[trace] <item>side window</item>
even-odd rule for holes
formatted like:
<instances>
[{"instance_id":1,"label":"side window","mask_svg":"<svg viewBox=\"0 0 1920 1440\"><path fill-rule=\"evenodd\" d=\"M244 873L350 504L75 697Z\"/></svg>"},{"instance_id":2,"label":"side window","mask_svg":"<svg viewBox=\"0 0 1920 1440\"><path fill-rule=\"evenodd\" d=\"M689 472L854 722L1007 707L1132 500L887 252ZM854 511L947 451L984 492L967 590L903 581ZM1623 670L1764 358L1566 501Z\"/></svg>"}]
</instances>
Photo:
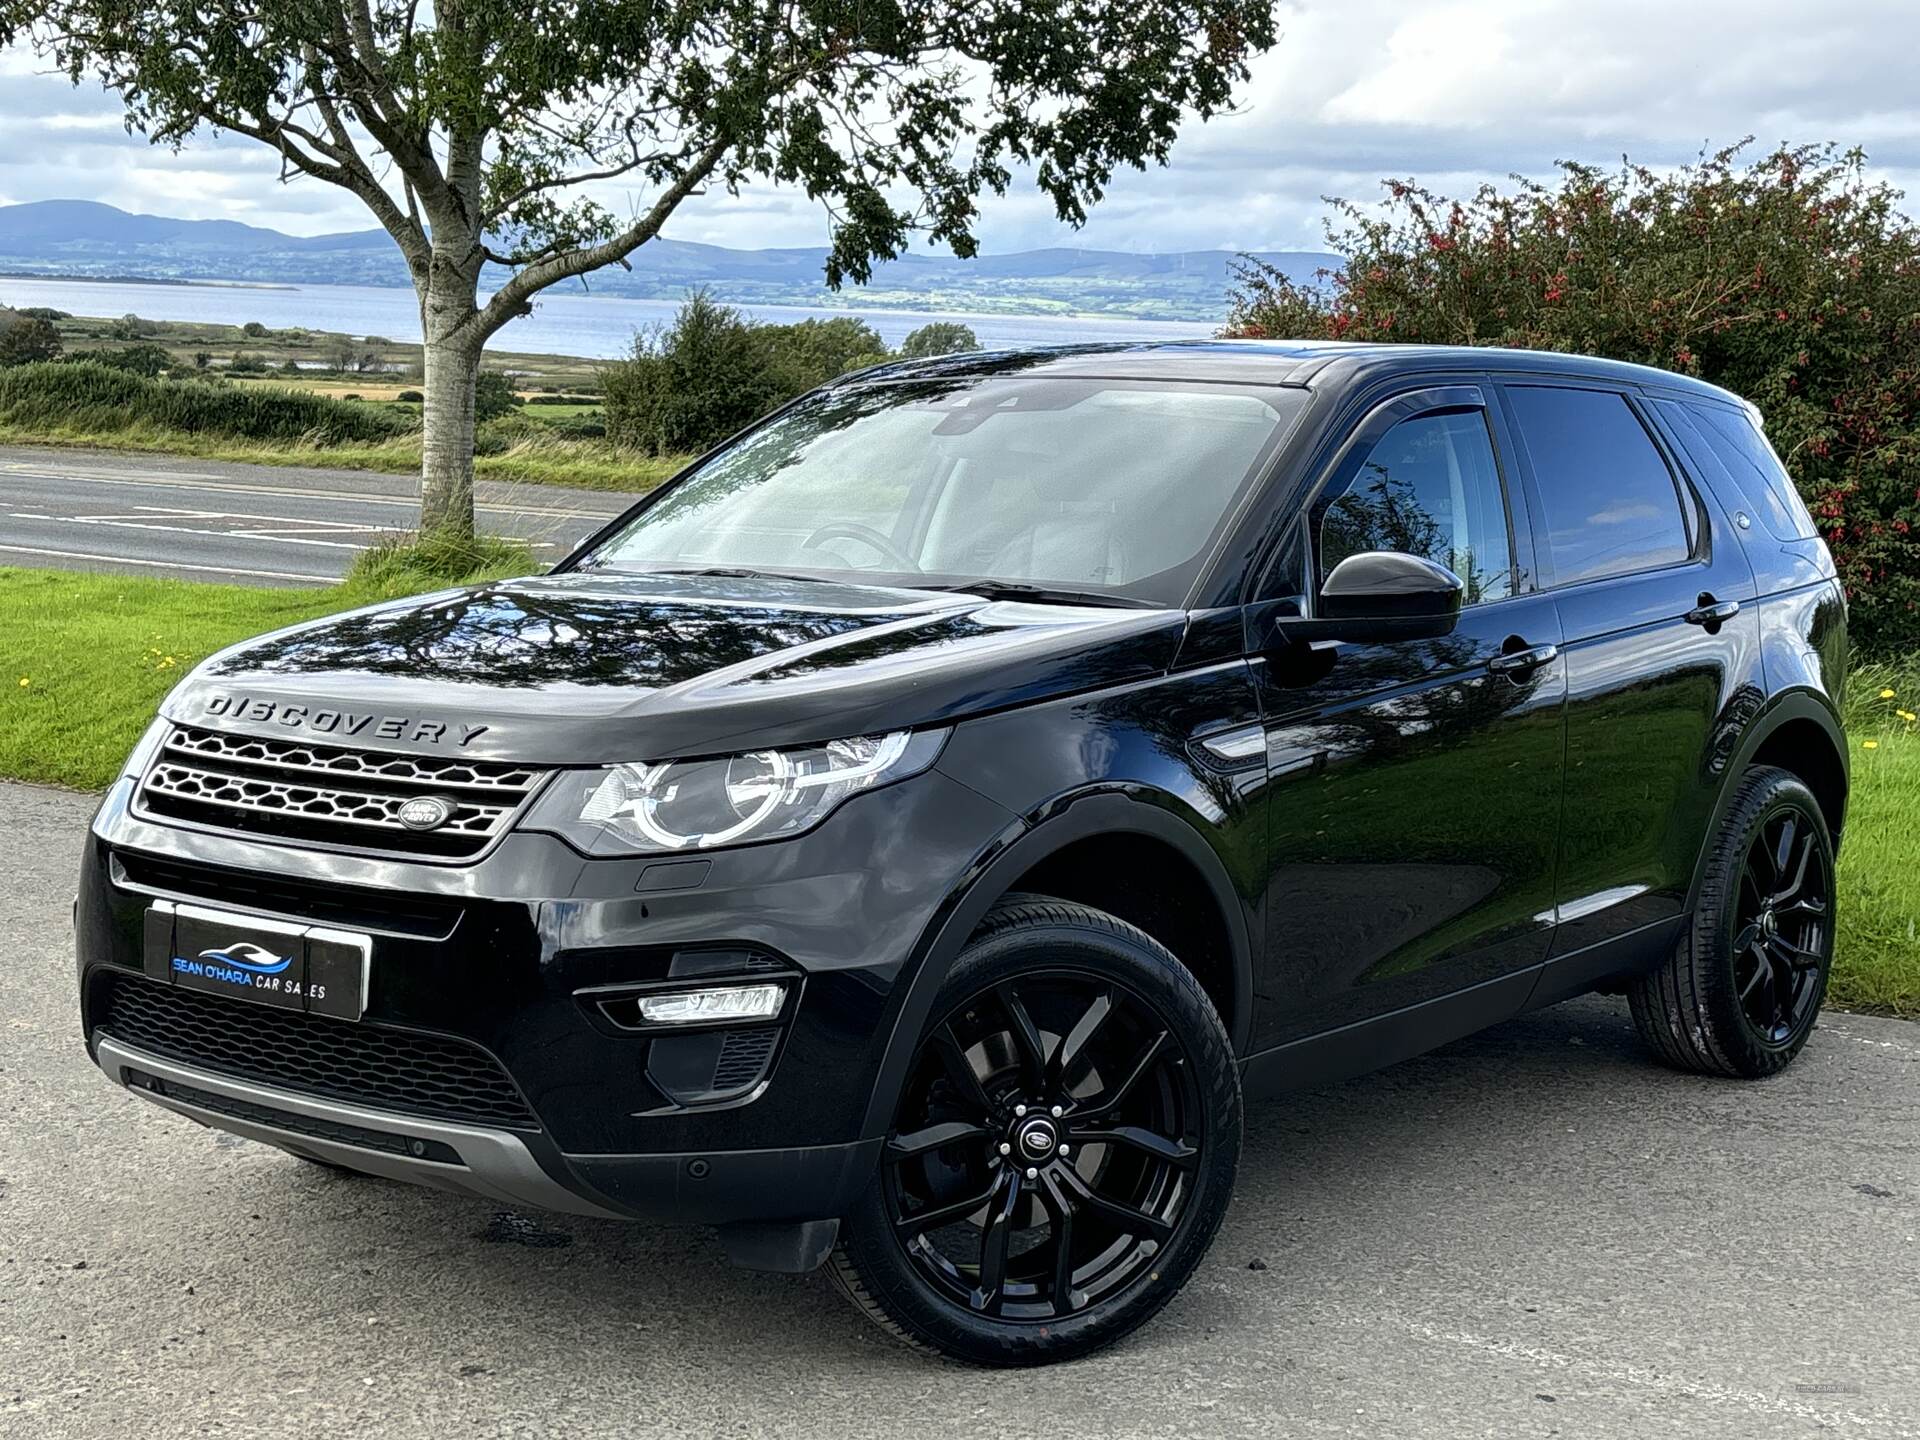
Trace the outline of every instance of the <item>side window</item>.
<instances>
[{"instance_id":1,"label":"side window","mask_svg":"<svg viewBox=\"0 0 1920 1440\"><path fill-rule=\"evenodd\" d=\"M1345 488L1325 506L1318 524L1319 573L1322 584L1339 561L1364 551L1387 550L1421 555L1449 567L1466 582L1466 604L1497 600L1512 593L1512 564L1508 517L1485 414L1476 409L1417 416L1400 422L1377 442Z\"/></svg>"},{"instance_id":2,"label":"side window","mask_svg":"<svg viewBox=\"0 0 1920 1440\"><path fill-rule=\"evenodd\" d=\"M1726 406L1663 401L1660 407L1695 463L1713 477L1723 476L1732 483L1724 493L1728 500L1744 501L1745 508L1752 510L1776 539L1788 541L1815 538L1817 531L1793 483L1767 440L1748 415Z\"/></svg>"},{"instance_id":3,"label":"side window","mask_svg":"<svg viewBox=\"0 0 1920 1440\"><path fill-rule=\"evenodd\" d=\"M1693 552L1676 481L1658 448L1623 396L1612 392L1514 385L1508 391L1537 482L1557 585L1670 566L1687 560Z\"/></svg>"}]
</instances>

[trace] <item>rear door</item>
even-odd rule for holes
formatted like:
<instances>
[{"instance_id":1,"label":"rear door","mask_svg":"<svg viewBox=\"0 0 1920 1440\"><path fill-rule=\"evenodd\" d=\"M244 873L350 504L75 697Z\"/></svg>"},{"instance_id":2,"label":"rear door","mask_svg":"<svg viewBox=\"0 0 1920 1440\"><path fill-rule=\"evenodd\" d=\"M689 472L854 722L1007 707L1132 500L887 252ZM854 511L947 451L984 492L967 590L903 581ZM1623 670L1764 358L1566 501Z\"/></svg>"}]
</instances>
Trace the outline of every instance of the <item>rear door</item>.
<instances>
[{"instance_id":1,"label":"rear door","mask_svg":"<svg viewBox=\"0 0 1920 1440\"><path fill-rule=\"evenodd\" d=\"M1641 397L1624 388L1558 381L1504 383L1503 401L1518 441L1541 581L1558 608L1568 688L1566 780L1556 898L1556 957L1610 942L1651 952L1667 943L1680 916L1722 776L1715 763L1724 718L1738 713L1741 678L1749 675L1757 637L1753 575L1724 513L1657 438Z\"/></svg>"},{"instance_id":2,"label":"rear door","mask_svg":"<svg viewBox=\"0 0 1920 1440\"><path fill-rule=\"evenodd\" d=\"M1552 872L1559 815L1564 681L1554 603L1535 589L1524 515L1505 460L1501 420L1482 384L1449 384L1392 396L1361 420L1296 525L1293 544L1250 608L1256 626L1268 623L1273 608L1306 601L1340 559L1363 550L1401 550L1438 560L1467 581L1467 601L1456 630L1441 639L1267 650L1256 658L1267 740L1272 854L1261 1044L1279 1044L1475 988L1484 993L1488 1021L1518 1009L1525 992L1486 983L1514 979L1546 959L1553 916Z\"/></svg>"}]
</instances>

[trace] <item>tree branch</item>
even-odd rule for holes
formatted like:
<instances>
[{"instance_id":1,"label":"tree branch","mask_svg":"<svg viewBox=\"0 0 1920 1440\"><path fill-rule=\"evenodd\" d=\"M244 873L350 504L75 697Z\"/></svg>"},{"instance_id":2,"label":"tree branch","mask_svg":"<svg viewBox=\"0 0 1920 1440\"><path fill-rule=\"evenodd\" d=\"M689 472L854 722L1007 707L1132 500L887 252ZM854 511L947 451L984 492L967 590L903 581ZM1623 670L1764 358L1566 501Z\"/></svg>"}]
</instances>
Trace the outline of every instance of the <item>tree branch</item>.
<instances>
[{"instance_id":1,"label":"tree branch","mask_svg":"<svg viewBox=\"0 0 1920 1440\"><path fill-rule=\"evenodd\" d=\"M698 153L688 167L633 226L602 243L575 249L526 267L514 274L476 315L473 322L482 338L492 335L508 321L525 312L531 297L553 284L621 260L656 235L675 209L699 188L725 155L731 141L717 137Z\"/></svg>"}]
</instances>

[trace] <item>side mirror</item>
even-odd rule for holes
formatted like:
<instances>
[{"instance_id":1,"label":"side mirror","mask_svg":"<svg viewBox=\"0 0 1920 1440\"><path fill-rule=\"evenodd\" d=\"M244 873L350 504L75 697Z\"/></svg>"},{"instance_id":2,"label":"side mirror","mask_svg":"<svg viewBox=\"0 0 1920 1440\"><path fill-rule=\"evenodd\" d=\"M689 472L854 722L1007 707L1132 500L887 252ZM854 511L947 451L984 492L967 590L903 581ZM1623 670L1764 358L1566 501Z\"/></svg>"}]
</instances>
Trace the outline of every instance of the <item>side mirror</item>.
<instances>
[{"instance_id":1,"label":"side mirror","mask_svg":"<svg viewBox=\"0 0 1920 1440\"><path fill-rule=\"evenodd\" d=\"M1329 640L1369 642L1440 638L1455 630L1464 599L1465 583L1450 569L1424 557L1393 551L1371 551L1350 556L1336 566L1321 589L1315 618L1281 618L1276 625L1276 639L1283 643Z\"/></svg>"}]
</instances>

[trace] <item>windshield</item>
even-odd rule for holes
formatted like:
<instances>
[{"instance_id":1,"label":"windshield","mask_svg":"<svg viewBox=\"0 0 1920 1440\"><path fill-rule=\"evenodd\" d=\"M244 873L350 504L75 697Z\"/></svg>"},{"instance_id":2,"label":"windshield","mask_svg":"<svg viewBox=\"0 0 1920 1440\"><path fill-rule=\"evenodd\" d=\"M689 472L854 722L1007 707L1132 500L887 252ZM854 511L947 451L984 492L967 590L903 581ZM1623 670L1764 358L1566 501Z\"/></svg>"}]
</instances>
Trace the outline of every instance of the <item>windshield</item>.
<instances>
[{"instance_id":1,"label":"windshield","mask_svg":"<svg viewBox=\"0 0 1920 1440\"><path fill-rule=\"evenodd\" d=\"M683 478L582 562L589 567L639 571L731 569L873 583L955 587L986 581L1165 605L1181 604L1241 494L1282 440L1307 398L1302 389L1157 381L970 377L869 384L811 395Z\"/></svg>"}]
</instances>

